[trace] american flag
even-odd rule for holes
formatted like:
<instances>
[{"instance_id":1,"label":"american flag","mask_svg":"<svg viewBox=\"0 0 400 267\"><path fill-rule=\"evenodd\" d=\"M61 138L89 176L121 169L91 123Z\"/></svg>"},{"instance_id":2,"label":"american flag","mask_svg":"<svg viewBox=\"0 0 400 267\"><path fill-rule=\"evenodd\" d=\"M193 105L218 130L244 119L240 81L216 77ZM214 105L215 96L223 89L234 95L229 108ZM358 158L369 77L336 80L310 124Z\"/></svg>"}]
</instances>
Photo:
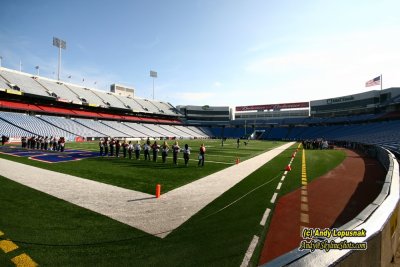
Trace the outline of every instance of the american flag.
<instances>
[{"instance_id":1,"label":"american flag","mask_svg":"<svg viewBox=\"0 0 400 267\"><path fill-rule=\"evenodd\" d=\"M381 76L379 76L375 78L366 82L365 86L368 87L378 85L380 85L381 81Z\"/></svg>"}]
</instances>

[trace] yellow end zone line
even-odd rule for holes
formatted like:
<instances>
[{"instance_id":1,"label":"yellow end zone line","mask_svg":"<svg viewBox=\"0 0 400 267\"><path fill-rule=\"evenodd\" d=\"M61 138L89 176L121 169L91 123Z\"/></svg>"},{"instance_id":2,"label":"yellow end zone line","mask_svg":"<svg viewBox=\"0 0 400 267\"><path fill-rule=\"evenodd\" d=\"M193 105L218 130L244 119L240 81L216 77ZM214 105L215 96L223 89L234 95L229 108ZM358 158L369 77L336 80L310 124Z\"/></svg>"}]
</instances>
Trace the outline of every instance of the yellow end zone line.
<instances>
[{"instance_id":1,"label":"yellow end zone line","mask_svg":"<svg viewBox=\"0 0 400 267\"><path fill-rule=\"evenodd\" d=\"M18 267L33 267L38 266L38 264L30 258L30 256L25 253L22 253L12 258L11 261ZM18 245L14 243L14 242L8 239L1 239L0 242L0 248L4 253L8 253L16 250L19 249ZM0 236L3 236L4 234L1 230L0 232Z\"/></svg>"},{"instance_id":2,"label":"yellow end zone line","mask_svg":"<svg viewBox=\"0 0 400 267\"><path fill-rule=\"evenodd\" d=\"M301 193L300 222L300 233L304 227L308 224L309 224L309 217L308 210L309 212L308 198L307 183L308 185L307 179L306 158L306 154L304 149L303 147L302 154L302 165L301 184L302 184Z\"/></svg>"}]
</instances>

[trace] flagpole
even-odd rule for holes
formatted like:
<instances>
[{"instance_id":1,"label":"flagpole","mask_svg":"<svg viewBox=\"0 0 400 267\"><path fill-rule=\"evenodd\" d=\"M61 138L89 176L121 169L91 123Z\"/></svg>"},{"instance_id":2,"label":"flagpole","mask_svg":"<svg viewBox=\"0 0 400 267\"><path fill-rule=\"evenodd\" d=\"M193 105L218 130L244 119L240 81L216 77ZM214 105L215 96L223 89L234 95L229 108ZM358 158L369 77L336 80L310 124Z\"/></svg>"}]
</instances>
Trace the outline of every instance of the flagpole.
<instances>
[{"instance_id":1,"label":"flagpole","mask_svg":"<svg viewBox=\"0 0 400 267\"><path fill-rule=\"evenodd\" d=\"M383 83L382 78L382 73L380 76L380 87L381 85L379 96L379 106L381 109L381 100L382 86Z\"/></svg>"}]
</instances>

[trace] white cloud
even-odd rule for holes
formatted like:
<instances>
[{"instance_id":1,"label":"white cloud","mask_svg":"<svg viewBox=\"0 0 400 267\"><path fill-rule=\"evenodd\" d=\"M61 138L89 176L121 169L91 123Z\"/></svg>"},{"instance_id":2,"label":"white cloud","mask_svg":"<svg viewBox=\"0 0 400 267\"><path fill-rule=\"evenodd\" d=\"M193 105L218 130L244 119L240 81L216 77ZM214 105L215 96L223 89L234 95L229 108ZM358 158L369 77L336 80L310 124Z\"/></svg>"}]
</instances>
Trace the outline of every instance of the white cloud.
<instances>
[{"instance_id":1,"label":"white cloud","mask_svg":"<svg viewBox=\"0 0 400 267\"><path fill-rule=\"evenodd\" d=\"M213 87L218 88L220 88L222 85L222 83L218 81L216 81L213 83Z\"/></svg>"}]
</instances>

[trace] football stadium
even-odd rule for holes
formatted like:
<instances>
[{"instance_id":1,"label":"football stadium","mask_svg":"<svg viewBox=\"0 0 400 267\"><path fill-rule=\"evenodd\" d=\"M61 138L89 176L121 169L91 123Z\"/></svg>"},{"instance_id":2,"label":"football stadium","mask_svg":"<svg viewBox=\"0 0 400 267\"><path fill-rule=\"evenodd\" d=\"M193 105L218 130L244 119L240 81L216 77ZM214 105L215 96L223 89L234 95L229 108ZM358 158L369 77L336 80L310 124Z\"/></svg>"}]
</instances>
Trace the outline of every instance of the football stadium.
<instances>
[{"instance_id":1,"label":"football stadium","mask_svg":"<svg viewBox=\"0 0 400 267\"><path fill-rule=\"evenodd\" d=\"M221 97L216 105L171 102L168 97L154 98L154 87L158 72L151 69L152 97L141 97L135 87L126 85L121 81L110 82L106 89L72 80L70 75L62 74L61 52L65 53L66 41L53 37L53 44L58 50L58 69L52 75L41 75L37 66L31 71L5 64L6 58L0 57L0 202L0 266L301 266L397 266L400 262L400 192L398 159L400 155L400 87L384 86L383 74L365 79L365 90L321 98L304 99L303 95L289 96L286 101L269 101L270 96L259 94L252 104L239 98L234 106Z\"/></svg>"}]
</instances>

